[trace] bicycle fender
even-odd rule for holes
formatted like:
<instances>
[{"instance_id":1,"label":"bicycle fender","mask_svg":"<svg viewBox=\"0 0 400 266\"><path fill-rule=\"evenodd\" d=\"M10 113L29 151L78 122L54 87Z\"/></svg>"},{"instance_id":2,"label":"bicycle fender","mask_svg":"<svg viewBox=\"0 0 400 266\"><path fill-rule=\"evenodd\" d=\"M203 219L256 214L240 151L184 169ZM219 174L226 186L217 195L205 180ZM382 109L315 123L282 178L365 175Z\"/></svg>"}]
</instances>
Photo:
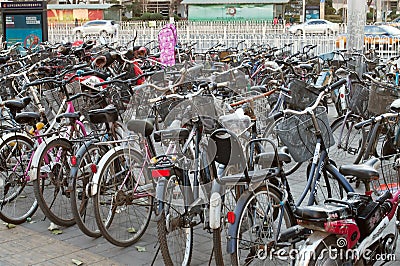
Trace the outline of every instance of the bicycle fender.
<instances>
[{"instance_id":1,"label":"bicycle fender","mask_svg":"<svg viewBox=\"0 0 400 266\"><path fill-rule=\"evenodd\" d=\"M219 183L218 184L218 179L214 179L212 184L212 188L210 200L210 205L209 218L210 228L213 229L219 229L221 225L221 213L222 201L221 194L222 196L225 190L225 186Z\"/></svg>"},{"instance_id":2,"label":"bicycle fender","mask_svg":"<svg viewBox=\"0 0 400 266\"><path fill-rule=\"evenodd\" d=\"M79 166L83 157L87 150L87 148L91 146L91 145L96 142L94 140L90 140L86 142L78 149L78 150L75 155L76 159L76 165L71 167L70 174L69 183L69 185L73 185L70 182L72 182L73 178L75 178L77 175L79 169L78 165Z\"/></svg>"},{"instance_id":3,"label":"bicycle fender","mask_svg":"<svg viewBox=\"0 0 400 266\"><path fill-rule=\"evenodd\" d=\"M210 201L209 221L210 228L213 229L219 229L221 225L221 207L222 201L221 196L218 192L214 192L211 196Z\"/></svg>"},{"instance_id":4,"label":"bicycle fender","mask_svg":"<svg viewBox=\"0 0 400 266\"><path fill-rule=\"evenodd\" d=\"M38 147L35 152L34 156L33 156L31 165L29 173L30 179L30 181L36 180L36 177L38 172L38 168L40 163L40 159L41 155L44 151L48 144L49 145L53 143L51 142L60 141L61 141L72 149L72 144L68 139L58 136L53 136L49 138L44 140Z\"/></svg>"},{"instance_id":5,"label":"bicycle fender","mask_svg":"<svg viewBox=\"0 0 400 266\"><path fill-rule=\"evenodd\" d=\"M168 182L168 181L165 177L161 177L158 181L156 187L156 196L158 212L160 214L162 213L164 206L163 201L164 203L164 197L166 186Z\"/></svg>"},{"instance_id":6,"label":"bicycle fender","mask_svg":"<svg viewBox=\"0 0 400 266\"><path fill-rule=\"evenodd\" d=\"M91 192L91 196L95 196L97 194L98 186L100 178L100 174L103 172L103 168L108 159L116 152L126 149L128 154L129 153L135 153L136 156L139 156L139 159L143 157L141 153L135 149L131 148L121 147L123 146L118 146L116 147L111 149L101 158L99 163L98 164L99 168L98 168L96 173L93 176L92 181Z\"/></svg>"},{"instance_id":7,"label":"bicycle fender","mask_svg":"<svg viewBox=\"0 0 400 266\"><path fill-rule=\"evenodd\" d=\"M5 142L6 142L8 138L13 137L17 135L23 137L28 138L32 140L32 144L34 142L30 136L29 135L18 132L15 132L6 134L5 135L0 137L0 145L1 145Z\"/></svg>"},{"instance_id":8,"label":"bicycle fender","mask_svg":"<svg viewBox=\"0 0 400 266\"><path fill-rule=\"evenodd\" d=\"M318 231L314 231L307 239L304 243L296 256L296 261L295 265L298 266L308 266L313 256L316 256L316 250L320 243L330 235L330 233Z\"/></svg>"},{"instance_id":9,"label":"bicycle fender","mask_svg":"<svg viewBox=\"0 0 400 266\"><path fill-rule=\"evenodd\" d=\"M240 214L242 213L248 199L250 197L253 195L254 191L246 190L240 197L236 204L236 206L234 212L236 218L235 219L234 223L229 226L227 239L228 237L227 250L228 254L233 254L235 251L237 247L237 241L236 243L235 233L238 229L240 218ZM279 188L272 184L268 184L268 188L269 187L273 188L279 192Z\"/></svg>"}]
</instances>

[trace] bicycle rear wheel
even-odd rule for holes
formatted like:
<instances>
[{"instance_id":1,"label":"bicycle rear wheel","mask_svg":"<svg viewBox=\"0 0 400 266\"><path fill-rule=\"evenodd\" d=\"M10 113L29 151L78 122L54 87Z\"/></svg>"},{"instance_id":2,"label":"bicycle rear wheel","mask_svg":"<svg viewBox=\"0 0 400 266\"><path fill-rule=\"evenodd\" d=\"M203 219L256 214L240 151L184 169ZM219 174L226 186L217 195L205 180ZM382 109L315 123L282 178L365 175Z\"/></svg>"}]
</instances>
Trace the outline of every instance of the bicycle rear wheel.
<instances>
[{"instance_id":1,"label":"bicycle rear wheel","mask_svg":"<svg viewBox=\"0 0 400 266\"><path fill-rule=\"evenodd\" d=\"M33 188L32 183L28 181L26 174L34 148L34 142L28 137L15 134L8 137L5 137L0 145L0 218L5 222L15 224L21 224L26 221L27 218L32 216L36 211L38 207Z\"/></svg>"},{"instance_id":2,"label":"bicycle rear wheel","mask_svg":"<svg viewBox=\"0 0 400 266\"><path fill-rule=\"evenodd\" d=\"M103 155L107 152L107 148L103 146L93 144L93 142L86 143L80 148L76 154L77 161L77 165L72 168L70 178L71 208L77 224L81 231L85 234L91 237L100 237L101 233L97 225L94 212L92 196L87 194L87 186L92 182L92 178L95 170L100 167L98 163Z\"/></svg>"},{"instance_id":3,"label":"bicycle rear wheel","mask_svg":"<svg viewBox=\"0 0 400 266\"><path fill-rule=\"evenodd\" d=\"M99 176L96 194L93 199L94 207L94 212L98 228L104 237L111 243L118 246L125 247L129 246L138 241L145 232L147 228L151 218L153 206L153 199L151 192L153 188L153 184L149 181L149 174L147 164L143 162L143 157L137 152L127 149L120 148L111 150L105 154L100 162Z\"/></svg>"},{"instance_id":4,"label":"bicycle rear wheel","mask_svg":"<svg viewBox=\"0 0 400 266\"><path fill-rule=\"evenodd\" d=\"M33 168L36 168L36 176L33 181L33 185L36 198L41 209L47 218L54 223L61 226L71 226L75 224L75 219L71 209L70 196L70 192L68 188L68 179L70 175L70 171L71 167L70 163L70 159L73 154L73 148L71 142L66 139L57 138L53 138L41 144L37 150L37 152L33 161L36 161L36 156L38 156L37 165L33 165Z\"/></svg>"}]
</instances>

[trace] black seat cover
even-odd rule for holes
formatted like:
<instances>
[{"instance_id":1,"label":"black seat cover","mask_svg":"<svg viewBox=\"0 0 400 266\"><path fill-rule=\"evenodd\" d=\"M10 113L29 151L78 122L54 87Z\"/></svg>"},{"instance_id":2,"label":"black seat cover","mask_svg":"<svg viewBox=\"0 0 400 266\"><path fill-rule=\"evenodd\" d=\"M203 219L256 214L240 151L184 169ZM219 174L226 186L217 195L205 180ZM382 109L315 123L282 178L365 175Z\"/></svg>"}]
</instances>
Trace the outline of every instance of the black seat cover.
<instances>
[{"instance_id":1,"label":"black seat cover","mask_svg":"<svg viewBox=\"0 0 400 266\"><path fill-rule=\"evenodd\" d=\"M80 112L75 112L71 113L64 113L57 116L56 119L57 122L60 122L62 118L78 119L81 115Z\"/></svg>"},{"instance_id":2,"label":"black seat cover","mask_svg":"<svg viewBox=\"0 0 400 266\"><path fill-rule=\"evenodd\" d=\"M154 139L156 142L160 142L162 140L184 140L188 138L189 134L189 130L185 128L175 128L173 129L160 130L155 132L154 133Z\"/></svg>"},{"instance_id":3,"label":"black seat cover","mask_svg":"<svg viewBox=\"0 0 400 266\"><path fill-rule=\"evenodd\" d=\"M309 70L307 71L313 70L313 65L311 64L299 64L298 67L302 69Z\"/></svg>"},{"instance_id":4,"label":"black seat cover","mask_svg":"<svg viewBox=\"0 0 400 266\"><path fill-rule=\"evenodd\" d=\"M40 118L40 114L39 113L31 112L24 112L16 115L15 120L17 123L22 124L28 124L33 126L34 125L38 122Z\"/></svg>"},{"instance_id":5,"label":"black seat cover","mask_svg":"<svg viewBox=\"0 0 400 266\"><path fill-rule=\"evenodd\" d=\"M353 176L358 178L362 180L377 180L379 177L379 172L375 169L372 166L380 160L376 158L372 158L363 164L357 165L343 165L339 168L339 172L344 175L347 176Z\"/></svg>"},{"instance_id":6,"label":"black seat cover","mask_svg":"<svg viewBox=\"0 0 400 266\"><path fill-rule=\"evenodd\" d=\"M6 107L13 111L14 110L17 112L21 111L23 109L31 102L31 98L29 97L24 97L24 98L17 100L10 100L4 101L4 103L5 107Z\"/></svg>"},{"instance_id":7,"label":"black seat cover","mask_svg":"<svg viewBox=\"0 0 400 266\"><path fill-rule=\"evenodd\" d=\"M294 211L294 215L295 215L297 219L314 221L323 222L328 220L333 220L344 219L352 215L351 210L346 206L342 205L338 205L328 204L330 205L319 206L315 205L311 206L301 206L297 207Z\"/></svg>"},{"instance_id":8,"label":"black seat cover","mask_svg":"<svg viewBox=\"0 0 400 266\"><path fill-rule=\"evenodd\" d=\"M137 120L135 119L128 121L127 125L127 129L134 132L142 135L145 137L147 137L151 135L154 129L154 127L155 119L151 118L143 120Z\"/></svg>"},{"instance_id":9,"label":"black seat cover","mask_svg":"<svg viewBox=\"0 0 400 266\"><path fill-rule=\"evenodd\" d=\"M90 122L95 123L109 123L114 122L118 120L118 110L115 108L113 107L111 108L97 109L89 111L88 114Z\"/></svg>"}]
</instances>

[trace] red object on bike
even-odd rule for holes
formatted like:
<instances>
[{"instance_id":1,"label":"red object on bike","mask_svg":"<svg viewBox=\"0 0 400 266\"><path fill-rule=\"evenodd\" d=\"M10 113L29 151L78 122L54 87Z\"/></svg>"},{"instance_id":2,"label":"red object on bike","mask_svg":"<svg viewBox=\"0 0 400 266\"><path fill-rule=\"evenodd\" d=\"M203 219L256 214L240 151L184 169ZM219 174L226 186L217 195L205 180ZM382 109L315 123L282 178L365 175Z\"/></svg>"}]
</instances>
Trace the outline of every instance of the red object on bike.
<instances>
[{"instance_id":1,"label":"red object on bike","mask_svg":"<svg viewBox=\"0 0 400 266\"><path fill-rule=\"evenodd\" d=\"M84 42L83 40L78 40L72 43L72 47L77 47L81 46Z\"/></svg>"},{"instance_id":2,"label":"red object on bike","mask_svg":"<svg viewBox=\"0 0 400 266\"><path fill-rule=\"evenodd\" d=\"M337 235L342 235L344 236L346 240L347 248L350 249L354 247L357 243L360 237L360 232L358 227L354 219L346 219L344 220L339 220L335 221L325 222L324 225L326 232L331 233Z\"/></svg>"},{"instance_id":3,"label":"red object on bike","mask_svg":"<svg viewBox=\"0 0 400 266\"><path fill-rule=\"evenodd\" d=\"M230 224L234 224L235 220L236 216L235 218L235 213L231 211L227 213L227 219Z\"/></svg>"},{"instance_id":4,"label":"red object on bike","mask_svg":"<svg viewBox=\"0 0 400 266\"><path fill-rule=\"evenodd\" d=\"M77 162L77 160L76 156L72 156L71 159L71 164L72 166L76 166Z\"/></svg>"},{"instance_id":5,"label":"red object on bike","mask_svg":"<svg viewBox=\"0 0 400 266\"><path fill-rule=\"evenodd\" d=\"M156 170L152 170L152 176L153 178L168 177L170 176L170 169L158 169Z\"/></svg>"},{"instance_id":6,"label":"red object on bike","mask_svg":"<svg viewBox=\"0 0 400 266\"><path fill-rule=\"evenodd\" d=\"M135 62L134 65L134 70L135 76L137 76L143 74L143 72L141 68L139 66L137 62ZM145 80L145 78L143 77L139 79L138 79L136 84L139 85L143 84Z\"/></svg>"},{"instance_id":7,"label":"red object on bike","mask_svg":"<svg viewBox=\"0 0 400 266\"><path fill-rule=\"evenodd\" d=\"M92 173L97 173L97 165L93 163L90 165L90 166Z\"/></svg>"}]
</instances>

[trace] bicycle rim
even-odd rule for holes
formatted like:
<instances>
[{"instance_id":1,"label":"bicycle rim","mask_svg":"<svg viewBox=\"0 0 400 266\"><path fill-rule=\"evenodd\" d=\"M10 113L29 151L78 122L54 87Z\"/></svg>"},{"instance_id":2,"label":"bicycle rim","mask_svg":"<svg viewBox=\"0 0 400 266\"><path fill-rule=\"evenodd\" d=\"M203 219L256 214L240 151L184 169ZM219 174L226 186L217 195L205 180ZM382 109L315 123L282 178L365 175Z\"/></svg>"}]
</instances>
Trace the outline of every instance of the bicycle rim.
<instances>
[{"instance_id":1,"label":"bicycle rim","mask_svg":"<svg viewBox=\"0 0 400 266\"><path fill-rule=\"evenodd\" d=\"M69 160L73 153L71 144L67 140L57 139L47 144L46 148L43 150L42 154L38 154L39 158L39 163L37 172L38 176L33 182L36 198L41 209L47 218L54 223L61 226L70 226L75 224L75 219L71 209L70 196L70 192L68 188L68 180L70 173L70 165Z\"/></svg>"},{"instance_id":2,"label":"bicycle rim","mask_svg":"<svg viewBox=\"0 0 400 266\"><path fill-rule=\"evenodd\" d=\"M92 168L94 164L98 168L98 163L101 158L106 152L106 148L98 145L89 145L88 147L84 146L85 150L79 162L78 169L73 177L71 174L72 183L70 191L71 191L71 208L77 224L83 233L91 237L98 237L102 235L98 228L95 217L93 205L93 201L91 195L87 195L87 186L92 181L93 173Z\"/></svg>"},{"instance_id":3,"label":"bicycle rim","mask_svg":"<svg viewBox=\"0 0 400 266\"><path fill-rule=\"evenodd\" d=\"M295 225L294 219L290 214L289 208L286 204L281 207L273 207L281 203L281 197L279 193L270 187L263 187L252 194L247 200L241 212L238 216L239 221L239 225L234 235L236 242L236 251L231 255L232 265L290 265L291 262L288 255L289 251L292 246L282 249L286 256L281 257L282 251L279 257L275 257L272 249L276 239L278 239L280 232L285 229ZM278 229L280 220L282 221L280 229ZM276 246L275 250L280 249Z\"/></svg>"},{"instance_id":4,"label":"bicycle rim","mask_svg":"<svg viewBox=\"0 0 400 266\"><path fill-rule=\"evenodd\" d=\"M0 218L7 223L18 224L25 222L27 218L32 216L36 211L38 207L33 188L32 183L27 182L26 170L27 170L34 147L32 140L23 136L16 135L6 139L5 139L0 147Z\"/></svg>"},{"instance_id":5,"label":"bicycle rim","mask_svg":"<svg viewBox=\"0 0 400 266\"><path fill-rule=\"evenodd\" d=\"M101 169L99 182L97 192L93 199L94 203L94 211L97 224L103 236L111 243L115 245L124 247L132 245L139 240L146 230L152 215L153 198L150 196L149 189L142 190L147 186L152 187L151 183L149 184L147 173L148 168L143 165L142 158L135 155L124 150L119 150L112 156L107 161Z\"/></svg>"},{"instance_id":6,"label":"bicycle rim","mask_svg":"<svg viewBox=\"0 0 400 266\"><path fill-rule=\"evenodd\" d=\"M166 265L190 265L192 256L193 242L193 227L185 225L184 220L184 214L185 216L183 194L175 175L169 179L163 200L164 207L160 218L157 223L158 238L163 259Z\"/></svg>"}]
</instances>

